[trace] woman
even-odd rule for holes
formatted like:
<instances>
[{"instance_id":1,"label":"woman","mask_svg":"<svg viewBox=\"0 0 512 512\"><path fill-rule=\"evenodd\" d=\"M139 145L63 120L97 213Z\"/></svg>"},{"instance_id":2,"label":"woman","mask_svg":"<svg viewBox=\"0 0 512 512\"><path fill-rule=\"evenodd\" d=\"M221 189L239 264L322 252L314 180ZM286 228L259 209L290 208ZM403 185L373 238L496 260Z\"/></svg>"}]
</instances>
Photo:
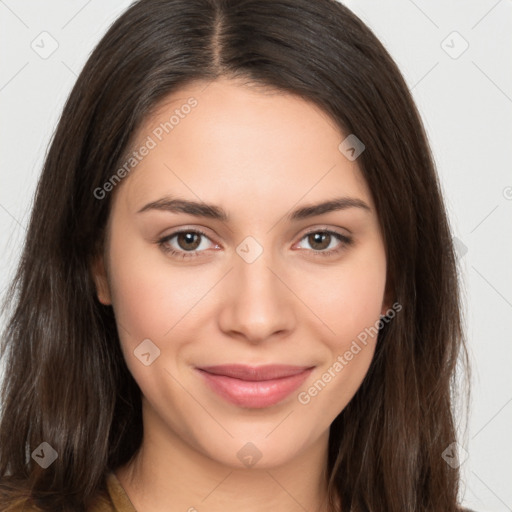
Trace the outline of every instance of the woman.
<instances>
[{"instance_id":1,"label":"woman","mask_svg":"<svg viewBox=\"0 0 512 512\"><path fill-rule=\"evenodd\" d=\"M12 290L13 312L3 339L5 371L0 431L2 490L2 510L89 511L233 510L402 511L457 511L459 472L453 454L456 440L450 390L458 357L466 355L461 325L456 266L449 227L428 143L416 107L395 63L369 29L345 7L334 1L140 0L115 22L88 60L66 104L43 169L22 258Z\"/></svg>"}]
</instances>

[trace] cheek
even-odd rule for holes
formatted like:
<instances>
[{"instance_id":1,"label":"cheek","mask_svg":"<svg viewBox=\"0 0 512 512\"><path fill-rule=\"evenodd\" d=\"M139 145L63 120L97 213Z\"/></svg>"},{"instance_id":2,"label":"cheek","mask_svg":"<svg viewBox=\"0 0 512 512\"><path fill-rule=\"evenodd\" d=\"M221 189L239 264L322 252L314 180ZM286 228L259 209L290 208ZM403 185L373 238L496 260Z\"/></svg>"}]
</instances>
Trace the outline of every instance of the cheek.
<instances>
[{"instance_id":1,"label":"cheek","mask_svg":"<svg viewBox=\"0 0 512 512\"><path fill-rule=\"evenodd\" d=\"M384 251L380 245L373 244L337 265L330 266L314 272L301 272L302 277L300 281L299 293L304 302L324 325L322 331L325 335L328 343L333 348L341 350L363 331L378 322L382 308L386 281L386 265Z\"/></svg>"},{"instance_id":2,"label":"cheek","mask_svg":"<svg viewBox=\"0 0 512 512\"><path fill-rule=\"evenodd\" d=\"M212 285L211 275L193 268L184 270L171 266L163 253L153 248L149 249L146 242L124 243L120 240L113 239L111 243L110 258L110 277L112 301L122 340L129 339L131 344L137 344L148 337L157 343L172 331L177 339L176 333L183 329L194 317L194 306Z\"/></svg>"},{"instance_id":3,"label":"cheek","mask_svg":"<svg viewBox=\"0 0 512 512\"><path fill-rule=\"evenodd\" d=\"M378 323L381 309L384 287L384 282L374 281L369 273L364 280L353 273L345 281L345 285L342 290L332 292L331 301L325 300L323 321L329 326L329 331L323 330L322 342L327 351L322 365L317 368L313 377L306 387L301 388L297 396L297 401L311 417L322 418L317 428L327 428L347 405L357 392L367 373L374 355L378 336Z\"/></svg>"},{"instance_id":4,"label":"cheek","mask_svg":"<svg viewBox=\"0 0 512 512\"><path fill-rule=\"evenodd\" d=\"M328 355L315 373L314 377L297 397L298 402L312 414L325 415L326 424L330 423L339 414L352 398L360 386L370 366L374 353L377 340L379 318L382 309L386 280L386 261L383 247L378 244L372 244L352 259L348 258L339 266L331 268L323 274L317 273L303 281L301 292L305 301L325 325L317 328L317 321L311 330L327 349Z\"/></svg>"},{"instance_id":5,"label":"cheek","mask_svg":"<svg viewBox=\"0 0 512 512\"><path fill-rule=\"evenodd\" d=\"M116 318L122 351L128 368L148 401L158 410L158 405L173 403L175 408L186 407L181 402L186 400L186 395L171 376L175 376L181 381L176 363L177 354L193 339L191 332L200 321L197 317L201 309L195 306L212 285L211 275L192 270L184 271L171 266L166 260L163 253L140 246L121 243L116 244L113 239L110 253L111 261L117 262L115 266L111 266L110 276L112 300ZM140 356L149 351L159 355L147 367Z\"/></svg>"}]
</instances>

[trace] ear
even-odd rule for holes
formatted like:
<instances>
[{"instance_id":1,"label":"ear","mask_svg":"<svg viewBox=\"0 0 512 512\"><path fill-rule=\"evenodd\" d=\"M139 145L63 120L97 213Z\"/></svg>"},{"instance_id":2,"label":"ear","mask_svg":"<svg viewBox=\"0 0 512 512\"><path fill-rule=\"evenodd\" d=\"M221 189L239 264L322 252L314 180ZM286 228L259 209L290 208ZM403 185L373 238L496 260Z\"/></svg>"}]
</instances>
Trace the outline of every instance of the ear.
<instances>
[{"instance_id":1,"label":"ear","mask_svg":"<svg viewBox=\"0 0 512 512\"><path fill-rule=\"evenodd\" d=\"M97 296L100 303L104 305L111 305L111 297L110 288L104 262L104 256L101 254L95 258L91 266L91 270L93 279L95 284Z\"/></svg>"}]
</instances>

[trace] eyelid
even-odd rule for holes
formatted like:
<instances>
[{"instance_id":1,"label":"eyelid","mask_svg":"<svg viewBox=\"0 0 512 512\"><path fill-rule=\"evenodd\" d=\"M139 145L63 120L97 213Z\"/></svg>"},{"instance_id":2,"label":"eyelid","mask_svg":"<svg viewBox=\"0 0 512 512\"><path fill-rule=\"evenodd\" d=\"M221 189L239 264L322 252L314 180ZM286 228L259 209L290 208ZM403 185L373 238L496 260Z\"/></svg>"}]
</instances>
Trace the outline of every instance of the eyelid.
<instances>
[{"instance_id":1,"label":"eyelid","mask_svg":"<svg viewBox=\"0 0 512 512\"><path fill-rule=\"evenodd\" d=\"M178 235L185 233L193 233L201 236L209 240L213 245L217 246L221 245L212 240L211 236L206 233L206 231L201 228L193 227L182 227L173 232L158 238L155 242L161 247L163 251L174 253L178 253L191 256L198 255L206 250L198 251L177 251L172 248L166 248L165 244Z\"/></svg>"},{"instance_id":2,"label":"eyelid","mask_svg":"<svg viewBox=\"0 0 512 512\"><path fill-rule=\"evenodd\" d=\"M335 233L343 237L350 238L351 238L351 236L350 231L346 229L344 228L335 228L324 225L325 226L319 225L321 226L316 226L312 228L310 228L302 234L301 239L305 236L309 235L310 234L320 232L324 232ZM338 231L342 229L344 229L349 233L345 234L340 231Z\"/></svg>"},{"instance_id":3,"label":"eyelid","mask_svg":"<svg viewBox=\"0 0 512 512\"><path fill-rule=\"evenodd\" d=\"M163 235L158 235L152 240L156 243L164 240L168 240L174 236L184 233L195 233L199 234L208 239L217 245L221 245L214 241L217 236L216 234L212 234L212 230L201 226L181 226L176 228L167 234ZM168 230L163 231L167 232Z\"/></svg>"}]
</instances>

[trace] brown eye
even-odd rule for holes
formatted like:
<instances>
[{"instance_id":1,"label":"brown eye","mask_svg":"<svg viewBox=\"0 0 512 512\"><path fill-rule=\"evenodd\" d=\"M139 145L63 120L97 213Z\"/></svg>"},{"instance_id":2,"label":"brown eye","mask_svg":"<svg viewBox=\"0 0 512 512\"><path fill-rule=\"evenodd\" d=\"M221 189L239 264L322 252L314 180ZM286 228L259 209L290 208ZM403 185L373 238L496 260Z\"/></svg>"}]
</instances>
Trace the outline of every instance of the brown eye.
<instances>
[{"instance_id":1,"label":"brown eye","mask_svg":"<svg viewBox=\"0 0 512 512\"><path fill-rule=\"evenodd\" d=\"M175 232L162 238L158 242L159 247L165 252L173 256L180 257L184 259L199 256L207 249L212 247L208 244L214 245L206 234L197 230L189 230L191 229Z\"/></svg>"},{"instance_id":2,"label":"brown eye","mask_svg":"<svg viewBox=\"0 0 512 512\"><path fill-rule=\"evenodd\" d=\"M319 232L307 235L308 237L308 241L311 247L315 250L324 250L328 248L330 244L332 236L328 233L324 232Z\"/></svg>"},{"instance_id":3,"label":"brown eye","mask_svg":"<svg viewBox=\"0 0 512 512\"><path fill-rule=\"evenodd\" d=\"M180 249L187 251L194 250L200 245L202 235L195 232L182 232L176 235L176 240L178 245Z\"/></svg>"},{"instance_id":4,"label":"brown eye","mask_svg":"<svg viewBox=\"0 0 512 512\"><path fill-rule=\"evenodd\" d=\"M353 243L353 239L340 233L329 230L318 230L316 231L312 231L303 236L301 243L304 239L309 247L299 247L302 249L306 249L310 248L314 255L330 256L338 254L340 252L346 247Z\"/></svg>"}]
</instances>

